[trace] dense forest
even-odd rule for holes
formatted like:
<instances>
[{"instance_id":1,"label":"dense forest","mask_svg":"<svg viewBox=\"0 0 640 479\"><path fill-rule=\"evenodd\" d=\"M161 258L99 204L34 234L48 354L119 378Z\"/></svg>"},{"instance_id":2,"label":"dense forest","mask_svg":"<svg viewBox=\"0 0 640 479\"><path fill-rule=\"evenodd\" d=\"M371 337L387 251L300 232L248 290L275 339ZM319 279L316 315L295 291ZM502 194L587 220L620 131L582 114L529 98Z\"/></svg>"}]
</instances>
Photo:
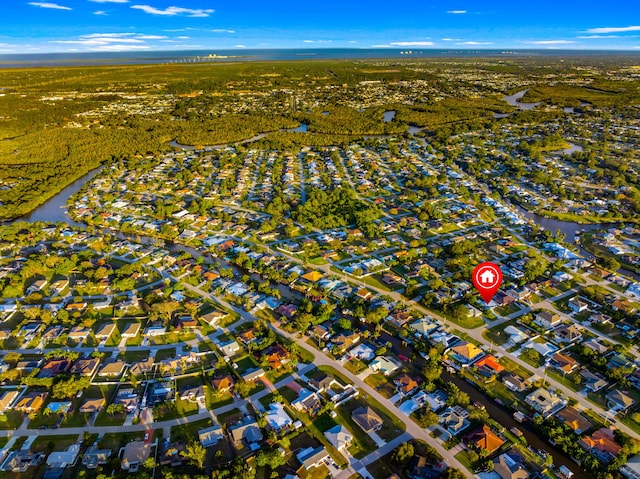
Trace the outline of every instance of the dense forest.
<instances>
[{"instance_id":1,"label":"dense forest","mask_svg":"<svg viewBox=\"0 0 640 479\"><path fill-rule=\"evenodd\" d=\"M543 101L548 104L615 109L619 114L637 115L638 81L610 78L612 65L604 58L590 59L591 73L582 72L579 85L557 82L553 87L538 80L546 76L574 76L573 64L560 64L544 59L504 59L313 61L261 63L142 65L9 69L0 72L0 219L12 218L28 212L85 173L105 162L167 151L173 139L182 144L207 146L253 139L257 147L285 149L303 145L316 146L344 145L368 135L406 135L409 125L422 127L430 139L444 144L451 135L503 124L505 119L494 119L493 114L513 111L500 97L526 84L530 87L525 100ZM564 115L561 110L513 113L509 122L537 122ZM632 59L617 58L616 69L632 69ZM383 121L383 113L389 109L398 112L392 121ZM307 124L307 133L292 131L301 123Z\"/></svg>"}]
</instances>

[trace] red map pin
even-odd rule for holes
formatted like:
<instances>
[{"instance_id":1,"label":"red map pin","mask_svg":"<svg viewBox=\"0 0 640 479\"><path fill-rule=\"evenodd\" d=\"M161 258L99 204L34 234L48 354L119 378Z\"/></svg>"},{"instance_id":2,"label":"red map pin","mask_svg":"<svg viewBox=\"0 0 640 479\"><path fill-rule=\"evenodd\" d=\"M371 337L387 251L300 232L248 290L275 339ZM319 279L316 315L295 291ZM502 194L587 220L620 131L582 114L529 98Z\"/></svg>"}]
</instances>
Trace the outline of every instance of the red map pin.
<instances>
[{"instance_id":1,"label":"red map pin","mask_svg":"<svg viewBox=\"0 0 640 479\"><path fill-rule=\"evenodd\" d=\"M491 262L484 262L477 265L472 274L472 282L487 305L490 302L502 283L503 277L501 270L497 265Z\"/></svg>"}]
</instances>

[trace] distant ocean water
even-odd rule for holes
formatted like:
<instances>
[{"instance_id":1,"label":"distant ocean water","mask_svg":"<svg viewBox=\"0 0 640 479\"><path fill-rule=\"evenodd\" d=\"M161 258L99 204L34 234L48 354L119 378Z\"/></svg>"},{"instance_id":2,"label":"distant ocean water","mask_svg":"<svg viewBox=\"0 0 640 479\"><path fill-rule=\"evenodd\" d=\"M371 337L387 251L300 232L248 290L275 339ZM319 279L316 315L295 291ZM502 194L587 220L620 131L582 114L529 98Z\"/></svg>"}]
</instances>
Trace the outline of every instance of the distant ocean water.
<instances>
[{"instance_id":1,"label":"distant ocean water","mask_svg":"<svg viewBox=\"0 0 640 479\"><path fill-rule=\"evenodd\" d=\"M256 49L169 51L143 52L117 52L59 53L37 54L0 54L0 68L23 67L114 65L204 62L252 61L275 61L313 59L398 59L464 57L492 57L591 56L616 56L639 57L640 52L628 51L582 50L488 50L422 49L335 49Z\"/></svg>"}]
</instances>

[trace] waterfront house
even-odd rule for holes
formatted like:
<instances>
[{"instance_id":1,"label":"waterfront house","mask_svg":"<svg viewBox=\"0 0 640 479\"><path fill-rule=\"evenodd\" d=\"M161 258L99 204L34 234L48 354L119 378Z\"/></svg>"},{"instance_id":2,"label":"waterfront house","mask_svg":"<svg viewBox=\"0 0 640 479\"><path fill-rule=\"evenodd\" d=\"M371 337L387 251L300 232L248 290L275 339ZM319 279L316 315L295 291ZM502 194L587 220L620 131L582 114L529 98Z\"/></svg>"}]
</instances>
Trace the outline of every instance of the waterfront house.
<instances>
[{"instance_id":1,"label":"waterfront house","mask_svg":"<svg viewBox=\"0 0 640 479\"><path fill-rule=\"evenodd\" d=\"M485 424L465 437L465 442L474 449L480 450L484 450L491 454L499 449L506 441L497 435L489 426Z\"/></svg>"},{"instance_id":2,"label":"waterfront house","mask_svg":"<svg viewBox=\"0 0 640 479\"><path fill-rule=\"evenodd\" d=\"M586 436L579 440L578 443L584 450L593 455L602 462L609 463L621 452L622 448L614 439L614 430L609 428L601 428L593 433L591 436Z\"/></svg>"},{"instance_id":3,"label":"waterfront house","mask_svg":"<svg viewBox=\"0 0 640 479\"><path fill-rule=\"evenodd\" d=\"M537 412L545 417L549 417L561 409L566 405L566 401L561 399L552 392L542 388L538 388L525 397L525 402L528 404Z\"/></svg>"}]
</instances>

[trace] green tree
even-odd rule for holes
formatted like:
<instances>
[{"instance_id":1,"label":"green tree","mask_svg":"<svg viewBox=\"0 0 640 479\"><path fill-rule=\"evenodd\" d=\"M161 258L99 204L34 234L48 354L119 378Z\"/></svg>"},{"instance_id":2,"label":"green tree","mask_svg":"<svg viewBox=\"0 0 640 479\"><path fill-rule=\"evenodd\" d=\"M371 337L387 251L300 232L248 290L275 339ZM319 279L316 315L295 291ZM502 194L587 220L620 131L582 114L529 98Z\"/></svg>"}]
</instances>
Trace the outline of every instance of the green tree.
<instances>
[{"instance_id":1,"label":"green tree","mask_svg":"<svg viewBox=\"0 0 640 479\"><path fill-rule=\"evenodd\" d=\"M184 457L188 459L188 461L199 469L203 469L206 458L206 449L197 441L192 441L187 444L185 451L183 453Z\"/></svg>"}]
</instances>

